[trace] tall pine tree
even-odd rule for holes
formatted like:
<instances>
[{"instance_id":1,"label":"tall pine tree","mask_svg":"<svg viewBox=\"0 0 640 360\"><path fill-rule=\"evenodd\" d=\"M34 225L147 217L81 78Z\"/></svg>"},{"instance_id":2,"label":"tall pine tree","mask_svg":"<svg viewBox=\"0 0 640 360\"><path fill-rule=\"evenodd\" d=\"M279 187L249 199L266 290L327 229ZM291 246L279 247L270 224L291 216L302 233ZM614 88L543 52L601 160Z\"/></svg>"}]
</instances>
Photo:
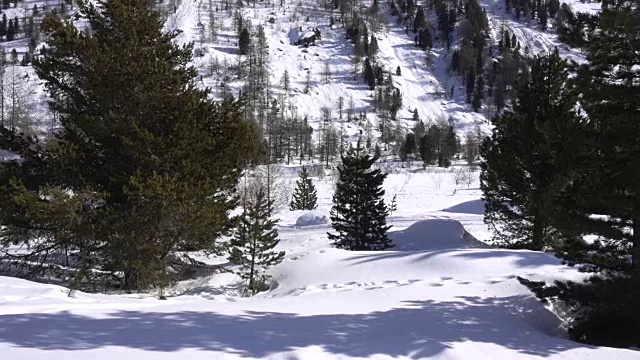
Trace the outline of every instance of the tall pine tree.
<instances>
[{"instance_id":1,"label":"tall pine tree","mask_svg":"<svg viewBox=\"0 0 640 360\"><path fill-rule=\"evenodd\" d=\"M46 16L42 25L49 44L33 64L50 97L49 106L58 115L61 129L56 132L40 162L41 172L49 174L46 183L28 182L17 172L11 186L0 188L0 222L5 226L0 236L0 243L28 243L39 236L39 229L61 229L47 242L53 249L64 243L63 236L75 239L75 247L69 250L77 254L92 253L87 257L80 257L79 262L92 262L91 266L102 271L92 275L109 276L125 290L138 290L165 284L184 250L214 250L219 246L215 239L229 231L232 224L228 215L237 205L234 189L245 164L258 156L260 148L252 124L242 118L241 104L229 102L218 104L211 101L209 90L198 89L195 79L198 72L190 66L192 45L175 46L176 32L162 33L163 25L151 2L142 0L111 0L98 2L80 2L78 8L92 30L88 33L55 16ZM48 204L48 199L39 195L40 188L52 186L65 191L59 193L84 194L83 206L91 216L87 215L93 230L91 234L80 232L67 224L34 216L17 219L6 209L26 207L21 197Z\"/></svg>"},{"instance_id":2,"label":"tall pine tree","mask_svg":"<svg viewBox=\"0 0 640 360\"><path fill-rule=\"evenodd\" d=\"M317 208L317 191L312 180L309 176L306 166L303 166L300 173L300 177L296 183L296 187L294 191L290 205L290 210L313 210Z\"/></svg>"},{"instance_id":3,"label":"tall pine tree","mask_svg":"<svg viewBox=\"0 0 640 360\"><path fill-rule=\"evenodd\" d=\"M548 131L558 126L553 123L569 121L576 118L574 107L577 101L576 93L567 85L568 75L567 65L557 51L546 57L538 57L533 64L530 81L521 85L513 109L498 115L492 119L494 129L491 137L486 139L481 148L481 187L486 204L485 222L495 229L495 241L503 246L536 250L542 250L558 235L551 225L549 212L554 192L557 170L547 136L557 135Z\"/></svg>"},{"instance_id":4,"label":"tall pine tree","mask_svg":"<svg viewBox=\"0 0 640 360\"><path fill-rule=\"evenodd\" d=\"M640 51L640 9L637 1L611 0L603 1L599 30L593 33L587 48L587 63L579 67L577 81L581 95L580 104L589 119L557 142L555 159L558 167L564 169L563 186L556 209L556 225L566 233L577 235L575 241L567 242L557 249L557 254L572 264L578 264L582 270L598 273L584 283L557 282L550 289L543 284L525 283L539 298L563 301L568 312L569 332L574 340L591 344L623 347L640 346L640 156L640 121ZM583 241L581 235L595 235L595 240Z\"/></svg>"},{"instance_id":5,"label":"tall pine tree","mask_svg":"<svg viewBox=\"0 0 640 360\"><path fill-rule=\"evenodd\" d=\"M393 247L390 240L387 236L387 232L390 227L386 225L386 218L390 210L383 198L385 192L382 187L386 174L382 173L380 169L371 169L377 159L366 154L359 141L356 147L351 147L342 158L342 165L338 167L339 177L333 197L333 205L330 215L335 234L329 233L328 237L338 248L350 250L383 250Z\"/></svg>"},{"instance_id":6,"label":"tall pine tree","mask_svg":"<svg viewBox=\"0 0 640 360\"><path fill-rule=\"evenodd\" d=\"M591 245L590 249L567 254L572 262L591 264L594 269L622 270L640 281L640 171L640 144L638 140L640 133L640 62L640 12L637 2L617 0L604 2L600 22L601 29L594 36L588 47L588 63L579 68L578 82L582 95L581 104L590 120L585 144L579 149L570 149L563 165L575 169L568 192L567 209L571 218L571 223L587 232L601 235L601 241ZM592 214L606 215L593 218Z\"/></svg>"},{"instance_id":7,"label":"tall pine tree","mask_svg":"<svg viewBox=\"0 0 640 360\"><path fill-rule=\"evenodd\" d=\"M269 276L265 273L268 267L279 264L283 259L286 252L276 252L272 250L279 244L278 233L274 227L277 221L269 218L269 208L267 199L263 189L258 189L254 202L248 206L240 217L239 221L229 245L229 262L241 266L238 275L247 281L247 292L252 295L268 289L267 281Z\"/></svg>"}]
</instances>

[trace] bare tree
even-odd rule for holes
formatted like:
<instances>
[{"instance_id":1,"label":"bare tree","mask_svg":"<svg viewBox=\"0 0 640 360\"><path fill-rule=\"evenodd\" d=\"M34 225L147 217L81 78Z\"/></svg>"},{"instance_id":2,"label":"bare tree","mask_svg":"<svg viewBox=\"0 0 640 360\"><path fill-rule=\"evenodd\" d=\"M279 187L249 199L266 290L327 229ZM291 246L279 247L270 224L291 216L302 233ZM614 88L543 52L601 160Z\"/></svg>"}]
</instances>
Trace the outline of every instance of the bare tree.
<instances>
[{"instance_id":1,"label":"bare tree","mask_svg":"<svg viewBox=\"0 0 640 360\"><path fill-rule=\"evenodd\" d=\"M331 69L328 59L324 64L322 75L323 76L323 80L325 84L329 84L331 79Z\"/></svg>"},{"instance_id":2,"label":"bare tree","mask_svg":"<svg viewBox=\"0 0 640 360\"><path fill-rule=\"evenodd\" d=\"M341 121L343 117L344 103L344 97L342 96L340 96L337 101L336 106L339 114L339 118Z\"/></svg>"},{"instance_id":3,"label":"bare tree","mask_svg":"<svg viewBox=\"0 0 640 360\"><path fill-rule=\"evenodd\" d=\"M306 73L305 84L304 93L307 94L311 93L310 92L311 80L311 71L309 70L308 69Z\"/></svg>"},{"instance_id":4,"label":"bare tree","mask_svg":"<svg viewBox=\"0 0 640 360\"><path fill-rule=\"evenodd\" d=\"M285 69L283 76L281 80L283 90L285 91L285 94L289 94L288 93L290 89L290 78L288 70Z\"/></svg>"}]
</instances>

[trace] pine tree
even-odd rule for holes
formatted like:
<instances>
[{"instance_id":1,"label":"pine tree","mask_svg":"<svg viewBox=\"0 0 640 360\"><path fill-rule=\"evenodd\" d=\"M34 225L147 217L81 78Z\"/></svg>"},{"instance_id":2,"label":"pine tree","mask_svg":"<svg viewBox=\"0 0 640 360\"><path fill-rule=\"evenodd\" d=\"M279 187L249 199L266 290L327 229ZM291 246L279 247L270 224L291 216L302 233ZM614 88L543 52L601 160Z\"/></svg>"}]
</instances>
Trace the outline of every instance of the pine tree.
<instances>
[{"instance_id":1,"label":"pine tree","mask_svg":"<svg viewBox=\"0 0 640 360\"><path fill-rule=\"evenodd\" d=\"M429 133L425 133L420 139L419 148L420 157L423 162L423 166L425 169L427 165L431 165L435 158L435 148L433 143L432 138Z\"/></svg>"},{"instance_id":2,"label":"pine tree","mask_svg":"<svg viewBox=\"0 0 640 360\"><path fill-rule=\"evenodd\" d=\"M313 210L317 208L317 192L312 180L309 176L307 169L304 165L300 173L300 177L296 183L296 187L294 191L290 205L290 210Z\"/></svg>"},{"instance_id":3,"label":"pine tree","mask_svg":"<svg viewBox=\"0 0 640 360\"><path fill-rule=\"evenodd\" d=\"M601 30L588 47L587 58L590 62L579 69L578 83L583 96L581 103L592 125L588 130L585 146L577 150L570 149L566 152L579 155L577 160L567 156L566 165L575 169L573 186L570 190L571 204L568 209L575 224L603 237L601 250L581 252L572 262L587 263L596 269L625 269L640 281L640 210L640 175L636 170L640 160L637 155L640 151L637 137L640 132L640 125L637 120L640 115L640 69L636 68L640 61L636 45L640 43L640 25L637 21L640 10L632 1L614 1L608 3L602 13L600 22ZM592 213L606 215L609 219L605 222L590 217ZM591 259L588 254L595 255Z\"/></svg>"},{"instance_id":4,"label":"pine tree","mask_svg":"<svg viewBox=\"0 0 640 360\"><path fill-rule=\"evenodd\" d=\"M556 252L571 265L579 265L581 270L599 273L584 283L557 282L550 288L543 285L528 284L538 297L570 304L569 332L574 340L595 345L625 347L640 346L640 173L638 169L640 165L640 145L637 140L640 135L640 70L637 66L640 62L639 46L640 42L640 11L637 1L617 0L603 2L599 20L600 29L593 33L587 47L587 62L579 67L577 79L578 88L581 94L580 105L589 120L569 128L554 140L555 160L558 168L562 170L563 186L553 215L554 224L564 232L577 235L574 240L561 245ZM585 233L597 236L594 241L581 241Z\"/></svg>"},{"instance_id":5,"label":"pine tree","mask_svg":"<svg viewBox=\"0 0 640 360\"><path fill-rule=\"evenodd\" d=\"M342 165L338 167L339 177L333 197L333 205L330 215L335 234L328 233L328 238L339 248L349 250L383 250L393 247L390 240L387 236L387 230L391 227L386 225L386 218L390 210L383 198L385 192L382 185L386 176L380 169L370 169L378 158L367 155L359 141L356 147L351 147L342 158Z\"/></svg>"},{"instance_id":6,"label":"pine tree","mask_svg":"<svg viewBox=\"0 0 640 360\"><path fill-rule=\"evenodd\" d=\"M10 19L8 23L8 29L7 27L6 37L7 41L13 41L15 38L15 34L16 34L13 20Z\"/></svg>"},{"instance_id":7,"label":"pine tree","mask_svg":"<svg viewBox=\"0 0 640 360\"><path fill-rule=\"evenodd\" d=\"M364 71L364 77L365 81L369 86L370 90L374 90L376 82L375 76L374 73L373 68L369 59L370 58L366 58L365 60Z\"/></svg>"},{"instance_id":8,"label":"pine tree","mask_svg":"<svg viewBox=\"0 0 640 360\"><path fill-rule=\"evenodd\" d=\"M551 225L549 214L553 197L556 175L559 171L553 159L553 154L548 138L542 130L544 128L552 129L565 121L569 122L577 118L574 109L577 100L576 95L567 83L568 73L566 61L562 60L557 51L547 57L539 57L534 62L530 81L520 86L513 110L495 116L492 120L494 127L492 135L483 142L481 149L481 187L486 205L485 222L496 230L494 241L508 247L542 250L558 238L559 234Z\"/></svg>"},{"instance_id":9,"label":"pine tree","mask_svg":"<svg viewBox=\"0 0 640 360\"><path fill-rule=\"evenodd\" d=\"M267 282L269 276L265 274L268 267L280 264L286 253L273 251L279 242L277 231L274 227L277 221L269 218L269 205L263 190L259 189L256 194L254 203L250 205L239 218L239 222L229 243L229 254L228 259L231 263L241 266L238 275L247 281L247 293L252 295L269 289Z\"/></svg>"},{"instance_id":10,"label":"pine tree","mask_svg":"<svg viewBox=\"0 0 640 360\"><path fill-rule=\"evenodd\" d=\"M415 137L413 133L409 133L405 135L405 139L400 148L400 153L399 151L400 159L403 163L404 162L408 159L410 155L414 153L416 149L416 142Z\"/></svg>"},{"instance_id":11,"label":"pine tree","mask_svg":"<svg viewBox=\"0 0 640 360\"><path fill-rule=\"evenodd\" d=\"M379 49L377 38L373 35L372 34L371 39L367 50L368 57L374 59Z\"/></svg>"},{"instance_id":12,"label":"pine tree","mask_svg":"<svg viewBox=\"0 0 640 360\"><path fill-rule=\"evenodd\" d=\"M76 251L92 255L78 259L81 265L91 262L92 268L100 268L102 280L109 276L125 290L139 290L165 284L179 259L175 253L187 250L217 250L220 246L216 239L227 233L232 224L228 215L237 205L234 190L243 167L258 157L260 149L254 127L242 117L242 104L233 102L218 104L211 101L208 89L200 90L195 81L198 71L190 66L192 46L175 46L176 32L162 33L163 24L149 1L131 0L109 0L95 4L79 2L80 13L85 15L92 32L81 31L70 22L51 15L43 20L43 29L49 43L33 66L48 92L50 109L59 115L60 125L38 165L41 172L49 172L46 183L31 185L19 176L14 186L0 189L0 221L5 227L0 243L25 242L40 237L35 229L52 224L63 230L45 242L55 250L64 242L62 236L82 239ZM86 203L93 231L91 235L76 233L76 227L36 217L12 221L4 207L30 206L19 201L20 196L36 200L42 186L51 186L76 194L88 194ZM96 249L90 244L101 244Z\"/></svg>"},{"instance_id":13,"label":"pine tree","mask_svg":"<svg viewBox=\"0 0 640 360\"><path fill-rule=\"evenodd\" d=\"M249 49L251 42L251 40L249 32L247 28L243 28L240 34L239 40L238 44L240 53L242 55L246 55L249 53Z\"/></svg>"}]
</instances>

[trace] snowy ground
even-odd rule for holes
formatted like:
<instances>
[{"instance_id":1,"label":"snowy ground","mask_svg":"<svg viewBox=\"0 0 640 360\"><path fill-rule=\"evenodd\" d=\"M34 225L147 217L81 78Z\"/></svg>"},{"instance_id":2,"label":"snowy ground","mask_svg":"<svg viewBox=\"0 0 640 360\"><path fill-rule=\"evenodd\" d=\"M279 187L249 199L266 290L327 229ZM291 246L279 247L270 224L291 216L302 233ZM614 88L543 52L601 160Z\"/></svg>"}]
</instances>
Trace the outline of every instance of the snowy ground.
<instances>
[{"instance_id":1,"label":"snowy ground","mask_svg":"<svg viewBox=\"0 0 640 360\"><path fill-rule=\"evenodd\" d=\"M558 319L538 302L514 278L519 275L535 279L580 278L573 270L560 265L553 256L534 252L493 249L480 242L490 236L482 222L482 207L476 181L469 185L455 185L451 173L417 171L390 175L386 180L387 198L398 194L398 209L391 217L391 233L397 248L383 252L350 252L331 248L325 235L331 226L322 221L330 206L331 178L316 179L320 204L313 216L304 216L305 212L279 211L281 248L287 252L285 262L272 269L275 284L271 290L251 298L238 298L238 278L227 273L180 283L170 293L168 300L160 301L149 295L105 295L78 293L72 298L67 297L67 289L0 276L0 353L2 359L185 359L419 359L638 359L636 351L587 346L567 340ZM304 226L294 226L301 215L306 221Z\"/></svg>"}]
</instances>

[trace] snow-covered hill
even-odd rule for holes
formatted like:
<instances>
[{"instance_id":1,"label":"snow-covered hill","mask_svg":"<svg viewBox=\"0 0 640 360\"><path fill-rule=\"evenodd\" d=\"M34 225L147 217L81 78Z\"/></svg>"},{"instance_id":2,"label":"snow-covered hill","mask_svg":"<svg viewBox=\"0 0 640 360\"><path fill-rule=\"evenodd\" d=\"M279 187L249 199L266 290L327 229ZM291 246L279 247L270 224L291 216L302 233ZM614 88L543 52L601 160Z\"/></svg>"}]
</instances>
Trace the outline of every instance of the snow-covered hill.
<instances>
[{"instance_id":1,"label":"snow-covered hill","mask_svg":"<svg viewBox=\"0 0 640 360\"><path fill-rule=\"evenodd\" d=\"M283 99L290 116L306 116L314 129L322 127L322 108L332 108L334 123L354 139L369 128L376 130L379 120L373 110L373 94L364 83L361 73L355 76L353 61L353 45L345 38L346 30L338 21L330 27L330 17L337 18L337 10L325 10L323 3L304 0L248 2L236 12L232 5L227 11L223 0L181 0L175 13L169 15L166 30L178 29L184 31L179 40L185 42L194 41L204 55L193 60L202 75L202 85L211 87L219 97L222 83L230 86L237 95L245 81L237 78L232 70L212 71L211 64L226 64L231 67L239 63L238 37L233 18L239 14L254 27L264 27L269 53L270 83L274 85L272 97L276 98L283 93L279 85L286 71L290 77L291 89ZM451 119L460 137L478 127L486 132L490 129L487 118L492 113L487 109L474 113L464 97L465 89L460 78L450 72L451 50L447 50L442 42L436 39L428 62L426 53L414 45L413 35L406 33L403 25L398 25L395 17L391 16L387 1L380 1L380 29L374 33L378 41L379 49L377 60L384 70L393 73L393 82L403 95L403 105L398 114L400 128L408 130L415 126L412 116L414 109L426 124ZM508 30L531 55L548 52L558 47L563 57L582 62L585 56L579 51L561 43L552 28L542 31L536 21L525 19L516 21L512 14L505 13L504 0L480 0L481 6L486 10L494 43L500 29ZM367 123L348 122L338 119L336 105L341 97L344 101L344 107L352 106L354 114L367 114ZM317 28L322 33L321 39L308 48L295 45L299 32L310 31ZM569 4L575 12L598 12L600 3L583 4L572 0L562 2ZM210 14L215 18L217 36L213 42L210 37ZM323 74L328 63L331 72L330 81L325 83ZM308 71L310 75L310 91L305 93ZM370 7L371 1L365 0L360 7ZM395 76L398 66L402 75Z\"/></svg>"}]
</instances>

